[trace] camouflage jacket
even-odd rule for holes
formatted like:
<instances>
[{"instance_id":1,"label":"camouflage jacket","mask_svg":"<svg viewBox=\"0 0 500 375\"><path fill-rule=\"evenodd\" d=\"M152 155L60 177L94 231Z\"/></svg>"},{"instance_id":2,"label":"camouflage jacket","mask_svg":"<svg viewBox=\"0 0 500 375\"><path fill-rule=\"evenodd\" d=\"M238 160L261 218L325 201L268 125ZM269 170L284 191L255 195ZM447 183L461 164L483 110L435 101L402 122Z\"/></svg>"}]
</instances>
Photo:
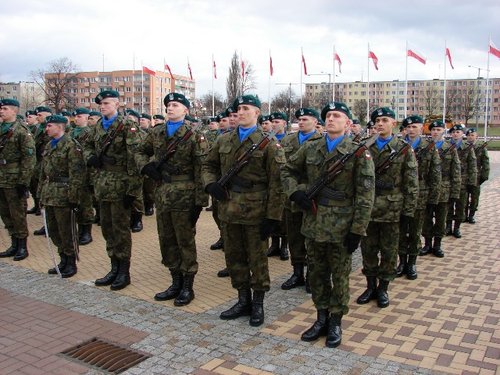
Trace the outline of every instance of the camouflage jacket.
<instances>
[{"instance_id":1,"label":"camouflage jacket","mask_svg":"<svg viewBox=\"0 0 500 375\"><path fill-rule=\"evenodd\" d=\"M460 145L457 149L458 156L460 160L461 170L461 184L463 188L466 185L471 185L475 186L477 183L477 172L478 170L477 165L477 161L473 145L471 145L466 142L462 141Z\"/></svg>"},{"instance_id":2,"label":"camouflage jacket","mask_svg":"<svg viewBox=\"0 0 500 375\"><path fill-rule=\"evenodd\" d=\"M374 186L375 177L373 160L367 150L363 156L350 158L341 173L316 196L317 212L315 216L312 212L304 212L301 232L305 237L312 238L318 242L325 242L338 243L344 240L345 236L350 232L364 236L369 222L374 200ZM334 163L343 156L355 150L357 146L347 135L331 153L327 152L325 137L320 137L306 143L295 153L288 158L286 166L282 169L282 179L284 188L288 197L298 190L306 191L308 187L317 181L330 163Z\"/></svg>"},{"instance_id":3,"label":"camouflage jacket","mask_svg":"<svg viewBox=\"0 0 500 375\"><path fill-rule=\"evenodd\" d=\"M157 187L156 204L169 210L178 211L189 211L193 205L204 206L208 205L208 194L204 192L201 177L201 167L202 161L208 151L208 144L202 135L195 132L188 140L180 143L172 157L165 164L161 171L165 181L170 180ZM167 137L165 125L155 127L147 134L145 138L138 146L135 158L139 171L152 160L158 162L163 158L166 152L167 145L175 139L184 135L189 129L185 122L171 137Z\"/></svg>"},{"instance_id":4,"label":"camouflage jacket","mask_svg":"<svg viewBox=\"0 0 500 375\"><path fill-rule=\"evenodd\" d=\"M45 148L41 168L40 181L37 194L41 199L41 203L46 206L52 206L63 207L72 204L78 204L85 177L86 171L82 150L78 142L72 139L68 134L64 134L57 144L53 149L49 141Z\"/></svg>"},{"instance_id":5,"label":"camouflage jacket","mask_svg":"<svg viewBox=\"0 0 500 375\"><path fill-rule=\"evenodd\" d=\"M219 135L219 131L217 130L209 130L205 133L205 137L210 147L215 143L215 141Z\"/></svg>"},{"instance_id":6,"label":"camouflage jacket","mask_svg":"<svg viewBox=\"0 0 500 375\"><path fill-rule=\"evenodd\" d=\"M109 133L118 127L120 123L123 123L123 128L119 131L109 147L105 155L103 166L96 175L94 185L96 196L98 200L107 201L115 201L122 200L125 195L129 195L138 198L142 195L142 182L135 163L134 154L137 144L137 128L135 124L124 119L123 115L119 115L106 132L102 126L102 119L100 119L95 127L91 127L91 132L84 146L84 155L87 162L91 156L102 156L101 153L104 146L104 142Z\"/></svg>"},{"instance_id":7,"label":"camouflage jacket","mask_svg":"<svg viewBox=\"0 0 500 375\"><path fill-rule=\"evenodd\" d=\"M488 152L487 147L483 142L476 141L474 144L474 150L476 155L477 163L477 179L478 177L477 185L487 180L488 180L490 171L490 164Z\"/></svg>"},{"instance_id":8,"label":"camouflage jacket","mask_svg":"<svg viewBox=\"0 0 500 375\"><path fill-rule=\"evenodd\" d=\"M3 148L0 152L0 188L12 188L18 185L28 186L35 166L35 143L32 135L26 127L17 119L15 122L10 124L4 123L0 124L0 143L5 143Z\"/></svg>"},{"instance_id":9,"label":"camouflage jacket","mask_svg":"<svg viewBox=\"0 0 500 375\"><path fill-rule=\"evenodd\" d=\"M263 218L281 220L283 207L282 192L280 178L280 167L285 164L285 156L282 148L273 137L263 150L256 150L252 155L247 165L245 165L233 180L228 189L229 199L219 202L219 216L222 221L247 225L258 225ZM225 133L219 136L209 152L202 166L202 178L204 186L217 181L222 176L233 166L237 158L245 152L254 144L258 143L265 135L259 126L256 131L252 133L241 143L239 139L238 130ZM252 185L249 187L242 187L241 185Z\"/></svg>"},{"instance_id":10,"label":"camouflage jacket","mask_svg":"<svg viewBox=\"0 0 500 375\"><path fill-rule=\"evenodd\" d=\"M45 145L50 141L50 137L46 134L46 122L42 122L44 123L39 124L34 134L34 137L36 149L36 159L38 165L42 160L43 154L43 153L45 149Z\"/></svg>"},{"instance_id":11,"label":"camouflage jacket","mask_svg":"<svg viewBox=\"0 0 500 375\"><path fill-rule=\"evenodd\" d=\"M452 146L449 141L444 141L439 151L439 155L441 160L441 167L442 177L439 192L439 203L447 202L451 199L458 199L460 195L461 175L461 169L457 151L455 148L449 150Z\"/></svg>"},{"instance_id":12,"label":"camouflage jacket","mask_svg":"<svg viewBox=\"0 0 500 375\"><path fill-rule=\"evenodd\" d=\"M371 221L380 222L398 222L401 215L413 217L415 209L417 205L418 191L418 175L417 164L414 152L411 148L405 153L401 153L393 160L388 169L380 173L377 169L393 152L397 152L405 146L405 142L395 135L380 151L376 143L370 146L369 151L373 157L376 173L376 191L374 207L372 211Z\"/></svg>"},{"instance_id":13,"label":"camouflage jacket","mask_svg":"<svg viewBox=\"0 0 500 375\"><path fill-rule=\"evenodd\" d=\"M427 204L435 204L439 203L439 194L438 194L442 176L441 167L441 161L439 157L439 154L435 146L429 149L430 145L430 141L420 136L420 142L416 149L414 150L417 161L418 169L419 191L419 197L417 205L417 209L424 209Z\"/></svg>"}]
</instances>

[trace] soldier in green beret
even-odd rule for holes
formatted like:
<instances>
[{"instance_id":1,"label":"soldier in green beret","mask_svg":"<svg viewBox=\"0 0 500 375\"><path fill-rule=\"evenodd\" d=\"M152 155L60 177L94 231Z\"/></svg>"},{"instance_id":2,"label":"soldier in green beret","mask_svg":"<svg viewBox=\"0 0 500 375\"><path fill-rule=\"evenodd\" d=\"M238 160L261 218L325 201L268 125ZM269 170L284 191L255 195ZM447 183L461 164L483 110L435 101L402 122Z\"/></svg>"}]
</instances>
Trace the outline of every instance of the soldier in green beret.
<instances>
[{"instance_id":1,"label":"soldier in green beret","mask_svg":"<svg viewBox=\"0 0 500 375\"><path fill-rule=\"evenodd\" d=\"M72 233L72 222L77 219L74 216L79 207L81 194L86 174L86 169L80 144L66 133L67 117L59 115L54 115L47 117L46 131L51 140L45 147L41 170L41 178L38 193L42 204L45 208L48 234L57 248L60 258L58 268L63 278L73 277L77 272L76 257L77 255L73 236L77 236L77 233ZM48 270L48 274L58 274L55 267Z\"/></svg>"},{"instance_id":2,"label":"soldier in green beret","mask_svg":"<svg viewBox=\"0 0 500 375\"><path fill-rule=\"evenodd\" d=\"M157 114L153 116L153 127L157 126L158 125L164 125L165 121L165 117L164 116L160 114Z\"/></svg>"},{"instance_id":3,"label":"soldier in green beret","mask_svg":"<svg viewBox=\"0 0 500 375\"><path fill-rule=\"evenodd\" d=\"M28 210L26 214L35 214L39 216L41 214L39 205L38 198L36 198L37 189L36 178L31 177L30 180L29 190L31 195L34 199L35 202L33 207ZM29 110L25 112L26 118L26 123L29 130L33 135L35 134L39 125L37 117L35 110Z\"/></svg>"},{"instance_id":4,"label":"soldier in green beret","mask_svg":"<svg viewBox=\"0 0 500 375\"><path fill-rule=\"evenodd\" d=\"M261 116L259 120L259 122L261 126L263 131L269 133L273 131L272 121L270 119L270 115L265 115L267 116Z\"/></svg>"},{"instance_id":5,"label":"soldier in green beret","mask_svg":"<svg viewBox=\"0 0 500 375\"><path fill-rule=\"evenodd\" d=\"M26 117L26 121L28 128L32 134L35 134L36 130L38 126L38 120L36 114L34 110L29 110L25 112Z\"/></svg>"},{"instance_id":6,"label":"soldier in green beret","mask_svg":"<svg viewBox=\"0 0 500 375\"><path fill-rule=\"evenodd\" d=\"M181 306L189 304L195 297L193 286L195 276L198 270L197 254L195 240L196 224L203 206L208 205L208 196L203 190L200 175L201 163L208 149L208 145L204 137L198 133L192 131L185 120L190 104L183 94L171 93L164 98L168 120L165 127L158 126L148 133L145 140L139 145L135 156L138 167L142 174L148 176L157 183L155 202L157 209L156 214L160 247L162 258L162 263L169 268L172 278L172 285L164 291L156 294L154 298L160 301L175 299L174 306ZM166 152L168 147L183 137L187 138L183 141L178 143L174 152L167 157Z\"/></svg>"},{"instance_id":7,"label":"soldier in green beret","mask_svg":"<svg viewBox=\"0 0 500 375\"><path fill-rule=\"evenodd\" d=\"M16 261L22 260L29 256L27 244L28 231L26 217L28 187L35 163L35 145L32 135L26 126L21 123L17 117L19 109L19 102L14 99L1 99L0 105L0 217L11 238L11 246L4 251L0 253L0 257L12 257Z\"/></svg>"},{"instance_id":8,"label":"soldier in green beret","mask_svg":"<svg viewBox=\"0 0 500 375\"><path fill-rule=\"evenodd\" d=\"M236 109L232 106L231 106L226 109L226 117L227 115L229 125L228 130L232 131L233 130L238 126L239 122L238 114Z\"/></svg>"},{"instance_id":9,"label":"soldier in green beret","mask_svg":"<svg viewBox=\"0 0 500 375\"><path fill-rule=\"evenodd\" d=\"M102 116L100 112L96 111L92 111L89 113L88 124L90 127L95 126L99 120Z\"/></svg>"},{"instance_id":10,"label":"soldier in green beret","mask_svg":"<svg viewBox=\"0 0 500 375\"><path fill-rule=\"evenodd\" d=\"M217 117L219 125L219 135L232 130L230 126L228 114L228 108L227 110L220 113Z\"/></svg>"},{"instance_id":11,"label":"soldier in green beret","mask_svg":"<svg viewBox=\"0 0 500 375\"><path fill-rule=\"evenodd\" d=\"M350 127L350 134L353 139L355 139L360 140L362 132L362 127L358 119L353 119L351 124Z\"/></svg>"},{"instance_id":12,"label":"soldier in green beret","mask_svg":"<svg viewBox=\"0 0 500 375\"><path fill-rule=\"evenodd\" d=\"M139 120L139 124L140 130L146 133L148 132L151 127L151 117L149 114L143 113L142 113Z\"/></svg>"},{"instance_id":13,"label":"soldier in green beret","mask_svg":"<svg viewBox=\"0 0 500 375\"><path fill-rule=\"evenodd\" d=\"M99 106L102 117L96 126L91 128L91 134L84 150L87 166L96 168L100 172L96 175L95 188L96 196L100 204L101 231L106 242L106 250L111 262L111 270L103 277L94 281L96 286L110 286L111 290L120 290L130 284L130 264L132 244L130 228L131 209L134 201L140 197L142 184L134 159L134 155L137 143L137 128L135 124L118 114L119 102L119 95L117 91L109 90L99 93L94 100Z\"/></svg>"},{"instance_id":14,"label":"soldier in green beret","mask_svg":"<svg viewBox=\"0 0 500 375\"><path fill-rule=\"evenodd\" d=\"M388 285L396 276L399 233L399 222L407 222L414 216L418 195L418 179L417 162L412 147L401 139L393 135L393 130L396 126L395 113L389 107L382 107L375 110L370 116L378 135L377 140L369 149L375 163L375 201L367 231L367 236L361 242L363 262L363 272L367 280L367 288L357 300L357 304L365 304L376 298L378 307L384 308L389 305Z\"/></svg>"},{"instance_id":15,"label":"soldier in green beret","mask_svg":"<svg viewBox=\"0 0 500 375\"><path fill-rule=\"evenodd\" d=\"M125 110L126 118L129 122L130 121L134 122L135 124L139 124L140 119L141 115L136 111L132 109L127 109Z\"/></svg>"},{"instance_id":16,"label":"soldier in green beret","mask_svg":"<svg viewBox=\"0 0 500 375\"><path fill-rule=\"evenodd\" d=\"M149 176L144 176L143 181L142 196L144 208L143 209L146 216L152 216L154 213L154 204L155 200L154 195L155 195L156 185L155 181L148 177ZM146 137L149 131L152 129L151 124L151 115L144 113L141 116L139 124L140 130L139 138L143 141ZM132 212L133 219L132 232L140 231L139 230L142 226L142 214ZM134 215L135 217L135 226L134 223Z\"/></svg>"},{"instance_id":17,"label":"soldier in green beret","mask_svg":"<svg viewBox=\"0 0 500 375\"><path fill-rule=\"evenodd\" d=\"M352 254L358 247L361 239L366 233L374 198L374 167L372 159L368 151L364 150L361 155L353 155L332 181L324 187L313 202L306 192L323 174L332 163L357 149L357 145L345 134L350 125L351 114L349 108L342 102L331 102L323 108L321 115L325 122L326 136L319 137L306 143L290 156L282 172L282 179L285 191L290 200L299 208L303 210L303 218L301 231L305 238L308 259L309 277L313 301L317 310L317 321L300 336L303 341L315 341L321 336L327 336L325 343L327 347L336 347L341 344L342 334L341 323L342 317L349 312L349 278ZM312 209L315 202L317 209L315 215Z\"/></svg>"},{"instance_id":18,"label":"soldier in green beret","mask_svg":"<svg viewBox=\"0 0 500 375\"><path fill-rule=\"evenodd\" d=\"M210 147L214 142L219 134L219 124L217 120L217 117L210 117L208 121L208 129L206 133L205 134L207 141Z\"/></svg>"}]
</instances>

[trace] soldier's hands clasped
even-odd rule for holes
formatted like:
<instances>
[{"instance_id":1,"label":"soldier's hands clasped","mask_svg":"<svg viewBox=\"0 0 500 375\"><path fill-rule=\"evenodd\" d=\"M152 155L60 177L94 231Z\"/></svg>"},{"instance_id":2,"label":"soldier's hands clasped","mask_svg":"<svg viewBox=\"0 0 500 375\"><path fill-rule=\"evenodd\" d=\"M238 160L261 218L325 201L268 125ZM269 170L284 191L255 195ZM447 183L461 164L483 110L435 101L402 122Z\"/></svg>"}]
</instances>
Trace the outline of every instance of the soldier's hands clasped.
<instances>
[{"instance_id":1,"label":"soldier's hands clasped","mask_svg":"<svg viewBox=\"0 0 500 375\"><path fill-rule=\"evenodd\" d=\"M344 242L347 248L347 250L351 255L358 248L360 243L361 237L360 235L350 232L346 235Z\"/></svg>"},{"instance_id":2,"label":"soldier's hands clasped","mask_svg":"<svg viewBox=\"0 0 500 375\"><path fill-rule=\"evenodd\" d=\"M222 201L226 199L226 191L219 183L215 182L207 185L206 190L213 198L219 201Z\"/></svg>"},{"instance_id":3,"label":"soldier's hands clasped","mask_svg":"<svg viewBox=\"0 0 500 375\"><path fill-rule=\"evenodd\" d=\"M299 190L295 192L290 196L290 200L294 202L301 208L306 211L312 210L313 204L312 200L308 198L305 192L306 191L304 191Z\"/></svg>"},{"instance_id":4,"label":"soldier's hands clasped","mask_svg":"<svg viewBox=\"0 0 500 375\"><path fill-rule=\"evenodd\" d=\"M147 176L156 181L161 181L162 177L161 173L157 170L158 163L153 161L147 164L142 168L141 172L142 174Z\"/></svg>"}]
</instances>

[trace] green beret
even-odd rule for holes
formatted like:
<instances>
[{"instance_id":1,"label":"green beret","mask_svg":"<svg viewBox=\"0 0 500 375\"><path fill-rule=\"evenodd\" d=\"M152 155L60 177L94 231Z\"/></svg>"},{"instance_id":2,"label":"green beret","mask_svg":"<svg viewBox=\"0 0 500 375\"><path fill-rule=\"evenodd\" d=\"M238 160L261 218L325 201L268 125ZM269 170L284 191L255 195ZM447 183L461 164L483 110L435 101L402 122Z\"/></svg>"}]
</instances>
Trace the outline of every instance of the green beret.
<instances>
[{"instance_id":1,"label":"green beret","mask_svg":"<svg viewBox=\"0 0 500 375\"><path fill-rule=\"evenodd\" d=\"M393 119L395 119L396 116L394 112L391 108L387 107L381 107L372 112L371 117L370 115L371 121L373 121L375 124L375 120L379 117L389 117Z\"/></svg>"},{"instance_id":2,"label":"green beret","mask_svg":"<svg viewBox=\"0 0 500 375\"><path fill-rule=\"evenodd\" d=\"M217 122L220 122L223 118L227 118L229 116L226 113L226 111L224 111L220 113L216 116Z\"/></svg>"},{"instance_id":3,"label":"green beret","mask_svg":"<svg viewBox=\"0 0 500 375\"><path fill-rule=\"evenodd\" d=\"M61 111L59 114L59 115L71 117L73 115L68 111Z\"/></svg>"},{"instance_id":4,"label":"green beret","mask_svg":"<svg viewBox=\"0 0 500 375\"><path fill-rule=\"evenodd\" d=\"M25 114L26 118L27 117L31 115L36 115L36 114L35 110L27 110Z\"/></svg>"},{"instance_id":5,"label":"green beret","mask_svg":"<svg viewBox=\"0 0 500 375\"><path fill-rule=\"evenodd\" d=\"M474 128L471 128L466 131L466 135L468 135L472 133L476 133L478 131Z\"/></svg>"},{"instance_id":6,"label":"green beret","mask_svg":"<svg viewBox=\"0 0 500 375\"><path fill-rule=\"evenodd\" d=\"M413 115L408 117L403 120L402 125L405 129L408 125L417 123L419 124L423 124L423 118L417 115Z\"/></svg>"},{"instance_id":7,"label":"green beret","mask_svg":"<svg viewBox=\"0 0 500 375\"><path fill-rule=\"evenodd\" d=\"M0 100L0 106L12 106L19 107L20 105L18 100L14 99L6 98L8 99L4 99Z\"/></svg>"},{"instance_id":8,"label":"green beret","mask_svg":"<svg viewBox=\"0 0 500 375\"><path fill-rule=\"evenodd\" d=\"M434 120L429 126L429 130L431 130L436 127L446 128L445 127L445 125L443 121L441 120Z\"/></svg>"},{"instance_id":9,"label":"green beret","mask_svg":"<svg viewBox=\"0 0 500 375\"><path fill-rule=\"evenodd\" d=\"M263 115L265 116L260 116L259 119L259 124L261 124L266 121L269 121L270 119L270 115Z\"/></svg>"},{"instance_id":10,"label":"green beret","mask_svg":"<svg viewBox=\"0 0 500 375\"><path fill-rule=\"evenodd\" d=\"M357 125L361 124L359 123L361 122L357 119L353 119L352 122L352 124Z\"/></svg>"},{"instance_id":11,"label":"green beret","mask_svg":"<svg viewBox=\"0 0 500 375\"><path fill-rule=\"evenodd\" d=\"M51 112L53 111L49 108L45 106L40 106L35 108L35 113L37 114L43 112L53 113Z\"/></svg>"},{"instance_id":12,"label":"green beret","mask_svg":"<svg viewBox=\"0 0 500 375\"><path fill-rule=\"evenodd\" d=\"M281 112L274 112L269 116L271 121L272 120L278 119L281 120L288 121L288 118L286 114Z\"/></svg>"},{"instance_id":13,"label":"green beret","mask_svg":"<svg viewBox=\"0 0 500 375\"><path fill-rule=\"evenodd\" d=\"M155 114L154 116L153 114L153 119L158 119L165 120L165 117L163 115L159 114Z\"/></svg>"},{"instance_id":14,"label":"green beret","mask_svg":"<svg viewBox=\"0 0 500 375\"><path fill-rule=\"evenodd\" d=\"M46 118L46 123L48 123L67 124L68 121L67 118L61 115L51 115Z\"/></svg>"},{"instance_id":15,"label":"green beret","mask_svg":"<svg viewBox=\"0 0 500 375\"><path fill-rule=\"evenodd\" d=\"M228 116L232 113L236 113L238 111L236 110L231 106L232 107L229 107L225 110L224 115L226 115L222 118L226 117L230 117Z\"/></svg>"},{"instance_id":16,"label":"green beret","mask_svg":"<svg viewBox=\"0 0 500 375\"><path fill-rule=\"evenodd\" d=\"M89 109L81 107L74 110L72 115L74 116L84 114L89 114L92 112Z\"/></svg>"},{"instance_id":17,"label":"green beret","mask_svg":"<svg viewBox=\"0 0 500 375\"><path fill-rule=\"evenodd\" d=\"M189 109L190 107L190 103L188 99L182 94L178 93L170 93L165 96L164 101L165 106L167 106L169 102L176 101L174 102L178 102L182 104L187 108Z\"/></svg>"},{"instance_id":18,"label":"green beret","mask_svg":"<svg viewBox=\"0 0 500 375\"><path fill-rule=\"evenodd\" d=\"M319 120L320 119L320 115L319 114L315 109L309 108L299 108L295 113L295 117L298 118L302 116L310 116L315 118Z\"/></svg>"},{"instance_id":19,"label":"green beret","mask_svg":"<svg viewBox=\"0 0 500 375\"><path fill-rule=\"evenodd\" d=\"M322 109L321 116L323 122L326 118L327 113L331 111L338 111L343 113L350 119L352 119L352 115L350 110L345 103L339 102L332 102L328 104Z\"/></svg>"},{"instance_id":20,"label":"green beret","mask_svg":"<svg viewBox=\"0 0 500 375\"><path fill-rule=\"evenodd\" d=\"M147 118L145 119L151 120L151 116L149 114L143 113L141 114L141 118Z\"/></svg>"},{"instance_id":21,"label":"green beret","mask_svg":"<svg viewBox=\"0 0 500 375\"><path fill-rule=\"evenodd\" d=\"M368 129L374 128L373 127L374 125L373 120L372 122L371 120L367 122L366 127Z\"/></svg>"},{"instance_id":22,"label":"green beret","mask_svg":"<svg viewBox=\"0 0 500 375\"><path fill-rule=\"evenodd\" d=\"M16 118L22 121L26 120L25 119L23 115L18 114L17 113Z\"/></svg>"},{"instance_id":23,"label":"green beret","mask_svg":"<svg viewBox=\"0 0 500 375\"><path fill-rule=\"evenodd\" d=\"M237 111L239 105L251 105L256 107L260 109L261 107L261 103L258 97L253 95L244 95L237 97L233 103L233 107L234 111Z\"/></svg>"},{"instance_id":24,"label":"green beret","mask_svg":"<svg viewBox=\"0 0 500 375\"><path fill-rule=\"evenodd\" d=\"M215 117L209 117L209 120L208 118L209 123L216 122L218 122L217 117L217 116Z\"/></svg>"},{"instance_id":25,"label":"green beret","mask_svg":"<svg viewBox=\"0 0 500 375\"><path fill-rule=\"evenodd\" d=\"M136 111L132 109L126 109L125 112L126 115L131 115L137 118L138 119L142 116Z\"/></svg>"},{"instance_id":26,"label":"green beret","mask_svg":"<svg viewBox=\"0 0 500 375\"><path fill-rule=\"evenodd\" d=\"M318 122L321 126L325 126L325 124L324 119L323 121L320 117L318 121Z\"/></svg>"},{"instance_id":27,"label":"green beret","mask_svg":"<svg viewBox=\"0 0 500 375\"><path fill-rule=\"evenodd\" d=\"M465 132L466 128L465 129L465 125L461 124L456 124L449 130L450 132L455 131L460 131Z\"/></svg>"},{"instance_id":28,"label":"green beret","mask_svg":"<svg viewBox=\"0 0 500 375\"><path fill-rule=\"evenodd\" d=\"M90 111L89 114L89 116L95 116L102 117L102 114L100 112L96 111Z\"/></svg>"},{"instance_id":29,"label":"green beret","mask_svg":"<svg viewBox=\"0 0 500 375\"><path fill-rule=\"evenodd\" d=\"M96 96L95 101L96 104L100 104L103 99L110 98L119 98L119 94L117 91L113 90L106 90L101 92Z\"/></svg>"}]
</instances>

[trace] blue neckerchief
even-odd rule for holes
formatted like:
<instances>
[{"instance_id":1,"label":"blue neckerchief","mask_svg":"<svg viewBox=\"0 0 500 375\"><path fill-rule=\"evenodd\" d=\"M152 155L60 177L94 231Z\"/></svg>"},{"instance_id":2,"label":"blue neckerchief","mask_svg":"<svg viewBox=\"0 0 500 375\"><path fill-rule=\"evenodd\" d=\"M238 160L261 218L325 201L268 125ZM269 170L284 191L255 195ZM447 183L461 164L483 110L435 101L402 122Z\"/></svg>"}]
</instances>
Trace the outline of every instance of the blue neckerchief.
<instances>
[{"instance_id":1,"label":"blue neckerchief","mask_svg":"<svg viewBox=\"0 0 500 375\"><path fill-rule=\"evenodd\" d=\"M379 151L388 143L392 140L393 136L391 135L390 137L386 139L382 138L379 136L376 141L376 144Z\"/></svg>"},{"instance_id":2,"label":"blue neckerchief","mask_svg":"<svg viewBox=\"0 0 500 375\"><path fill-rule=\"evenodd\" d=\"M329 153L333 151L342 140L344 139L345 135L342 135L342 136L332 140L329 139L328 135L325 136L326 142L327 150Z\"/></svg>"},{"instance_id":3,"label":"blue neckerchief","mask_svg":"<svg viewBox=\"0 0 500 375\"><path fill-rule=\"evenodd\" d=\"M56 139L57 138L53 138L50 142L51 147L52 149L56 148L56 147L58 143L63 137L64 135L60 137Z\"/></svg>"},{"instance_id":4,"label":"blue neckerchief","mask_svg":"<svg viewBox=\"0 0 500 375\"><path fill-rule=\"evenodd\" d=\"M462 140L456 141L455 142L452 138L451 143L454 144L455 144L457 149L460 148L461 144L462 144Z\"/></svg>"},{"instance_id":5,"label":"blue neckerchief","mask_svg":"<svg viewBox=\"0 0 500 375\"><path fill-rule=\"evenodd\" d=\"M414 150L418 147L421 141L421 138L419 137L417 137L415 141L411 142L410 138L407 136L405 139L407 142L411 144L411 146L413 149Z\"/></svg>"},{"instance_id":6,"label":"blue neckerchief","mask_svg":"<svg viewBox=\"0 0 500 375\"><path fill-rule=\"evenodd\" d=\"M441 149L443 144L444 144L444 140L442 140L437 142L436 141L435 145L438 150L440 150Z\"/></svg>"},{"instance_id":7,"label":"blue neckerchief","mask_svg":"<svg viewBox=\"0 0 500 375\"><path fill-rule=\"evenodd\" d=\"M275 135L279 142L280 141L283 139L286 134L287 133L282 133L280 134L275 134Z\"/></svg>"},{"instance_id":8,"label":"blue neckerchief","mask_svg":"<svg viewBox=\"0 0 500 375\"><path fill-rule=\"evenodd\" d=\"M309 133L304 133L300 131L298 133L298 137L299 145L301 145L311 137L315 132L315 130L314 130Z\"/></svg>"},{"instance_id":9,"label":"blue neckerchief","mask_svg":"<svg viewBox=\"0 0 500 375\"><path fill-rule=\"evenodd\" d=\"M184 122L184 118L183 120L177 122L173 122L169 120L167 121L166 126L166 130L168 137L171 137L180 127Z\"/></svg>"},{"instance_id":10,"label":"blue neckerchief","mask_svg":"<svg viewBox=\"0 0 500 375\"><path fill-rule=\"evenodd\" d=\"M242 142L251 134L257 129L257 126L255 124L253 127L247 128L238 127L238 131L240 142Z\"/></svg>"},{"instance_id":11,"label":"blue neckerchief","mask_svg":"<svg viewBox=\"0 0 500 375\"><path fill-rule=\"evenodd\" d=\"M105 119L107 118L103 116L102 119L102 126L105 131L107 131L114 121L118 116L118 114L115 114L114 116L108 119Z\"/></svg>"}]
</instances>

